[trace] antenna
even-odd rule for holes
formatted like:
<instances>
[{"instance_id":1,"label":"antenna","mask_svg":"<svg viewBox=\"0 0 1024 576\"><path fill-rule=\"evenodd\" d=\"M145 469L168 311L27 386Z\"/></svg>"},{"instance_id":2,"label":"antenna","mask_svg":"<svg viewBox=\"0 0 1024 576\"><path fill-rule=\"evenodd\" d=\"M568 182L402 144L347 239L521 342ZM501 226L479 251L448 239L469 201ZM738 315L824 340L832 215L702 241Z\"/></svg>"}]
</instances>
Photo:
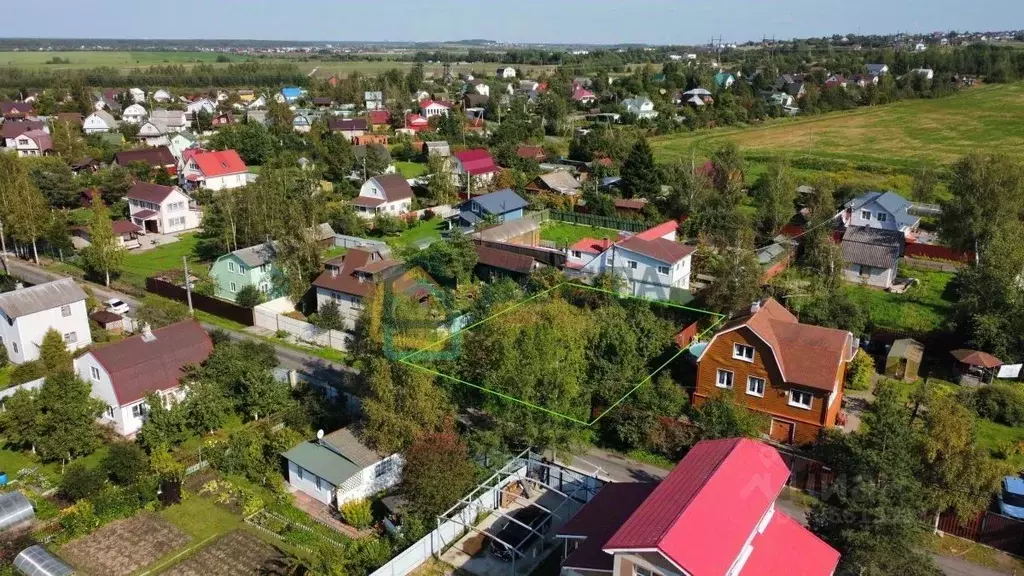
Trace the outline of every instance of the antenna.
<instances>
[{"instance_id":1,"label":"antenna","mask_svg":"<svg viewBox=\"0 0 1024 576\"><path fill-rule=\"evenodd\" d=\"M324 436L324 430L322 429L318 429L317 433L317 437L318 441L322 441L322 440Z\"/></svg>"}]
</instances>

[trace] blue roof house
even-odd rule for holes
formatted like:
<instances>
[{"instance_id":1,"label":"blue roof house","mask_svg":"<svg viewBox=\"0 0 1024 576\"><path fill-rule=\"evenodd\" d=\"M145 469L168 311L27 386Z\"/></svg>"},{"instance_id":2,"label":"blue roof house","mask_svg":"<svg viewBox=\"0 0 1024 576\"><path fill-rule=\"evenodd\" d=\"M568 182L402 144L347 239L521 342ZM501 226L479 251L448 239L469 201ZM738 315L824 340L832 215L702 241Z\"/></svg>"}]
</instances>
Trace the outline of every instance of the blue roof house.
<instances>
[{"instance_id":1,"label":"blue roof house","mask_svg":"<svg viewBox=\"0 0 1024 576\"><path fill-rule=\"evenodd\" d=\"M469 199L460 205L459 221L461 226L471 229L483 221L490 220L498 224L519 219L523 217L524 210L529 203L510 189L504 189L498 191Z\"/></svg>"},{"instance_id":2,"label":"blue roof house","mask_svg":"<svg viewBox=\"0 0 1024 576\"><path fill-rule=\"evenodd\" d=\"M908 236L920 225L920 217L910 214L911 202L892 191L880 192L875 191L865 194L848 202L843 216L844 224L848 226L863 227L898 231Z\"/></svg>"},{"instance_id":3,"label":"blue roof house","mask_svg":"<svg viewBox=\"0 0 1024 576\"><path fill-rule=\"evenodd\" d=\"M298 87L286 87L281 89L281 93L287 103L291 103L295 101L301 97L305 93L304 90Z\"/></svg>"}]
</instances>

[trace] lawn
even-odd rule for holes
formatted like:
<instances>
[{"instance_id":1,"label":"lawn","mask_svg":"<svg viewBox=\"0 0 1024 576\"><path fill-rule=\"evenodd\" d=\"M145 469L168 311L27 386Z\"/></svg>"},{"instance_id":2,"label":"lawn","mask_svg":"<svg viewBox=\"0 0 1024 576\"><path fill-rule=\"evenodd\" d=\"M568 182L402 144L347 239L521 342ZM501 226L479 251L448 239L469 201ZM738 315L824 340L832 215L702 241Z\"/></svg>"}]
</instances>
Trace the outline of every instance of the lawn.
<instances>
[{"instance_id":1,"label":"lawn","mask_svg":"<svg viewBox=\"0 0 1024 576\"><path fill-rule=\"evenodd\" d=\"M172 269L181 269L183 265L182 257L187 257L190 265L202 266L193 254L193 252L199 238L193 233L180 235L177 242L161 245L149 250L130 252L126 259L122 279L134 285L143 286L146 277Z\"/></svg>"},{"instance_id":2,"label":"lawn","mask_svg":"<svg viewBox=\"0 0 1024 576\"><path fill-rule=\"evenodd\" d=\"M396 169L407 179L415 178L423 175L427 173L428 167L427 165L423 163L399 161L395 163Z\"/></svg>"},{"instance_id":3,"label":"lawn","mask_svg":"<svg viewBox=\"0 0 1024 576\"><path fill-rule=\"evenodd\" d=\"M608 238L615 239L618 234L617 230L575 224L568 222L554 221L550 220L543 223L541 231L541 240L553 242L560 247L571 245L584 238L588 237L597 239Z\"/></svg>"},{"instance_id":4,"label":"lawn","mask_svg":"<svg viewBox=\"0 0 1024 576\"><path fill-rule=\"evenodd\" d=\"M15 366L14 364L8 364L0 369L0 390L8 388L10 385L11 374L14 370Z\"/></svg>"},{"instance_id":5,"label":"lawn","mask_svg":"<svg viewBox=\"0 0 1024 576\"><path fill-rule=\"evenodd\" d=\"M1020 448L1024 440L1024 428L1006 426L981 418L976 418L976 431L979 444L994 453L1008 453L1007 461L1017 470L1024 470L1024 452Z\"/></svg>"},{"instance_id":6,"label":"lawn","mask_svg":"<svg viewBox=\"0 0 1024 576\"><path fill-rule=\"evenodd\" d=\"M395 247L401 247L431 239L440 239L442 230L444 229L444 221L439 218L435 218L430 220L420 220L408 228L398 236L386 238L386 242Z\"/></svg>"},{"instance_id":7,"label":"lawn","mask_svg":"<svg viewBox=\"0 0 1024 576\"><path fill-rule=\"evenodd\" d=\"M1024 144L1024 83L975 87L952 97L932 100L909 100L893 104L802 118L772 120L756 127L732 127L674 134L651 139L651 144L659 161L688 157L692 147L705 153L723 140L735 141L744 151L806 155L857 162L870 162L898 166L912 166L924 163L948 163L972 150L982 149L988 152L1016 153Z\"/></svg>"},{"instance_id":8,"label":"lawn","mask_svg":"<svg viewBox=\"0 0 1024 576\"><path fill-rule=\"evenodd\" d=\"M219 54L206 52L170 51L134 52L122 51L72 51L68 52L52 51L32 52L24 51L22 52L5 52L0 55L0 67L13 67L51 70L92 68L101 66L117 68L124 71L139 67L168 64L190 64L201 63L214 64ZM71 61L68 63L48 64L54 58ZM245 61L245 57L229 56L233 62Z\"/></svg>"},{"instance_id":9,"label":"lawn","mask_svg":"<svg viewBox=\"0 0 1024 576\"><path fill-rule=\"evenodd\" d=\"M192 495L179 504L168 507L160 512L161 516L193 538L193 542L200 542L212 536L229 532L243 525L243 519L238 515L232 513L217 505L210 499L200 496Z\"/></svg>"},{"instance_id":10,"label":"lawn","mask_svg":"<svg viewBox=\"0 0 1024 576\"><path fill-rule=\"evenodd\" d=\"M951 273L902 268L901 275L917 278L921 282L902 295L860 285L850 285L846 288L853 299L869 312L871 323L877 326L901 330L927 332L941 328L952 309L954 302L951 295L947 293L948 285L955 275Z\"/></svg>"}]
</instances>

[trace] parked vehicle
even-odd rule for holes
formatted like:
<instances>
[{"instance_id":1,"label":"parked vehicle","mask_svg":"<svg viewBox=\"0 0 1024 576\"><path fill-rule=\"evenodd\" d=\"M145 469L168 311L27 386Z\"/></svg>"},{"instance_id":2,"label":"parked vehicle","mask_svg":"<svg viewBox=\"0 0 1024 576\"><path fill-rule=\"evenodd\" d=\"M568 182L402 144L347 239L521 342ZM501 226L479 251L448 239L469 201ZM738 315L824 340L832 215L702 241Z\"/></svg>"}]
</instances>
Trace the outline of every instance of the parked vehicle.
<instances>
[{"instance_id":1,"label":"parked vehicle","mask_svg":"<svg viewBox=\"0 0 1024 576\"><path fill-rule=\"evenodd\" d=\"M532 506L513 510L506 515L510 518L499 519L491 529L490 547L491 553L504 561L509 562L513 561L516 555L516 551L508 546L512 546L522 552L535 542L538 537L537 532L543 534L550 528L551 516L543 510ZM498 525L502 525L500 529L496 529ZM532 531L525 526L531 527Z\"/></svg>"},{"instance_id":2,"label":"parked vehicle","mask_svg":"<svg viewBox=\"0 0 1024 576\"><path fill-rule=\"evenodd\" d=\"M124 315L128 313L130 309L128 304L117 298L113 298L105 301L106 309L109 312L121 315Z\"/></svg>"}]
</instances>

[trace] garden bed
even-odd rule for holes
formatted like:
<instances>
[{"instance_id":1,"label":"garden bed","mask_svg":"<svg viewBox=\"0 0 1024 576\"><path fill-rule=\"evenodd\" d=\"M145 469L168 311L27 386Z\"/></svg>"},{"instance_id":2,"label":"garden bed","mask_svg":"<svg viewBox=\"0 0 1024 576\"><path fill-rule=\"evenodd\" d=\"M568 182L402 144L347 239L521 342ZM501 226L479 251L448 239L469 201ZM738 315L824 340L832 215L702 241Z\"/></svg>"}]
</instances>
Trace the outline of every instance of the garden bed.
<instances>
[{"instance_id":1,"label":"garden bed","mask_svg":"<svg viewBox=\"0 0 1024 576\"><path fill-rule=\"evenodd\" d=\"M99 575L126 576L152 564L161 558L183 547L191 541L190 536L156 514L141 513L131 518L113 522L89 535L69 543L61 548L60 555L86 573Z\"/></svg>"},{"instance_id":2,"label":"garden bed","mask_svg":"<svg viewBox=\"0 0 1024 576\"><path fill-rule=\"evenodd\" d=\"M247 576L253 574L286 574L286 556L276 548L264 542L254 535L241 531L233 531L219 538L162 574L169 576Z\"/></svg>"}]
</instances>

